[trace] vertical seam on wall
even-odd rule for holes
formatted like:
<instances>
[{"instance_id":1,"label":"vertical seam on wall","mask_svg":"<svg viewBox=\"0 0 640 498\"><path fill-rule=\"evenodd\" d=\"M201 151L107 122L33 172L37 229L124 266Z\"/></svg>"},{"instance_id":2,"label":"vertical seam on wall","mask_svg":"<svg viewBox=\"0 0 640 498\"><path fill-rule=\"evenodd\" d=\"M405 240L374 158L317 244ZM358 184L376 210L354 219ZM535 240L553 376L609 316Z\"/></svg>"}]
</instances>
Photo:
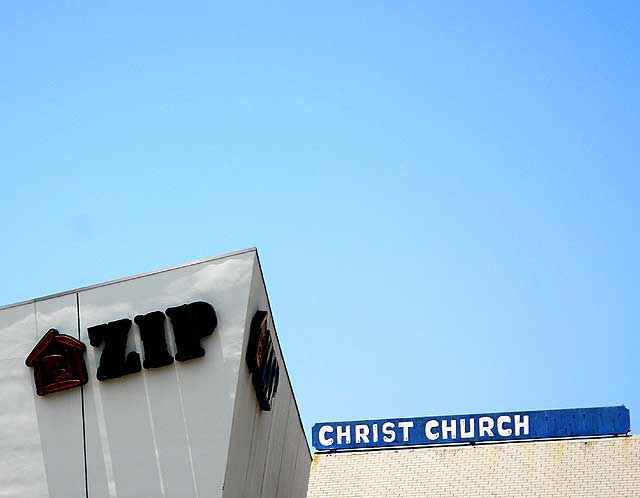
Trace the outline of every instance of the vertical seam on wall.
<instances>
[{"instance_id":1,"label":"vertical seam on wall","mask_svg":"<svg viewBox=\"0 0 640 498\"><path fill-rule=\"evenodd\" d=\"M258 414L257 410L260 410L257 400L256 401L254 411L254 415L251 439L250 449L247 458L247 462L245 472L245 478L242 489L242 495L240 496L245 496L248 478L250 463L251 465L251 458L253 451L256 422L258 418Z\"/></svg>"},{"instance_id":2,"label":"vertical seam on wall","mask_svg":"<svg viewBox=\"0 0 640 498\"><path fill-rule=\"evenodd\" d=\"M102 452L102 462L104 466L108 494L110 498L117 498L118 495L111 451L105 416L104 408L101 391L97 387L92 390L95 405L96 415L97 430Z\"/></svg>"},{"instance_id":3,"label":"vertical seam on wall","mask_svg":"<svg viewBox=\"0 0 640 498\"><path fill-rule=\"evenodd\" d=\"M284 443L283 441L283 446L280 457L280 462L278 474L278 479L276 489L276 498L279 496L280 482L281 475L282 471L282 465L284 457L286 450L286 440L288 427L289 417L289 413L291 409L291 405L293 398L289 398L289 402L286 414L287 418L283 435Z\"/></svg>"},{"instance_id":4,"label":"vertical seam on wall","mask_svg":"<svg viewBox=\"0 0 640 498\"><path fill-rule=\"evenodd\" d=\"M269 458L271 450L271 439L272 433L275 429L274 426L275 412L275 408L273 413L272 411L270 422L269 436L267 442L267 450L265 455L263 468L262 471L262 477L259 496L262 498L264 491L264 487L266 476L266 471Z\"/></svg>"},{"instance_id":5,"label":"vertical seam on wall","mask_svg":"<svg viewBox=\"0 0 640 498\"><path fill-rule=\"evenodd\" d=\"M264 464L263 469L262 482L260 490L260 498L262 498L264 493L264 489L267 476L267 469L272 450L271 441L273 433L277 428L276 411L280 414L278 408L282 409L282 401L279 404L275 406L271 415L269 434L267 445L267 450ZM287 405L287 420L288 418L288 413L289 405ZM278 403L277 393L275 402ZM281 350L279 355L282 357Z\"/></svg>"},{"instance_id":6,"label":"vertical seam on wall","mask_svg":"<svg viewBox=\"0 0 640 498\"><path fill-rule=\"evenodd\" d=\"M47 466L45 462L44 448L42 441L42 434L40 430L39 421L37 415L37 401L35 398L33 401L33 411L36 416L36 420L38 429L38 439L40 451L40 459L42 466L43 473L45 480L44 486L46 487L47 491L47 496L50 496L49 485L49 475L47 471ZM39 332L38 319L36 301L31 302L34 319L34 323L33 340L37 343L40 337Z\"/></svg>"},{"instance_id":7,"label":"vertical seam on wall","mask_svg":"<svg viewBox=\"0 0 640 498\"><path fill-rule=\"evenodd\" d=\"M89 498L88 487L88 479L87 456L86 434L86 430L84 398L84 386L81 386L81 404L82 426L83 448L85 494L86 498ZM76 295L77 326L78 340L80 340L81 333L80 328L80 318L79 299L79 295L77 292Z\"/></svg>"},{"instance_id":8,"label":"vertical seam on wall","mask_svg":"<svg viewBox=\"0 0 640 498\"><path fill-rule=\"evenodd\" d=\"M298 456L300 448L300 442L298 442L296 450L295 460L294 467L293 475L291 480L292 482L292 487L290 497L294 498L294 493L296 490L296 480L297 472ZM304 432L303 433L303 439L306 439ZM300 498L305 498L303 497L297 497Z\"/></svg>"}]
</instances>

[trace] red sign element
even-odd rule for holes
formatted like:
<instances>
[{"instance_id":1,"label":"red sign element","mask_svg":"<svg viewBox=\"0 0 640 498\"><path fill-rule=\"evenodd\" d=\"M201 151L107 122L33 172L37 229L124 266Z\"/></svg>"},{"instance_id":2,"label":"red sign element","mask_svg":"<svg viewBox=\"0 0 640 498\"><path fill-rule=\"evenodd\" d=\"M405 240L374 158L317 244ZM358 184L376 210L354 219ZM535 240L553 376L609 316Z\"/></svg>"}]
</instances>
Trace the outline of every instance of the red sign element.
<instances>
[{"instance_id":1,"label":"red sign element","mask_svg":"<svg viewBox=\"0 0 640 498\"><path fill-rule=\"evenodd\" d=\"M258 310L251 321L249 340L247 348L246 359L247 364L252 375L252 380L261 409L267 411L271 410L273 398L275 397L277 390L279 378L279 368L275 351L268 326L268 315L266 311Z\"/></svg>"},{"instance_id":2,"label":"red sign element","mask_svg":"<svg viewBox=\"0 0 640 498\"><path fill-rule=\"evenodd\" d=\"M86 384L88 379L87 371L83 356L86 347L82 342L70 336L61 334L55 329L50 329L40 340L26 359L25 364L29 367L33 367L37 394L43 396L47 394L77 387Z\"/></svg>"}]
</instances>

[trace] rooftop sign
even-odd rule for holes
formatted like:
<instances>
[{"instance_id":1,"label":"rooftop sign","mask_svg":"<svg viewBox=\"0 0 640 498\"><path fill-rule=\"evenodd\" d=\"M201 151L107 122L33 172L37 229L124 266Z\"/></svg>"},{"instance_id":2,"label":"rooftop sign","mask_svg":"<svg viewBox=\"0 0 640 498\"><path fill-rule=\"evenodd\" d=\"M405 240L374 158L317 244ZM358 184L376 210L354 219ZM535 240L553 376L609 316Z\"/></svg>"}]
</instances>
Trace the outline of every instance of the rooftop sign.
<instances>
[{"instance_id":1,"label":"rooftop sign","mask_svg":"<svg viewBox=\"0 0 640 498\"><path fill-rule=\"evenodd\" d=\"M630 411L624 406L536 411L511 412L487 414L409 418L318 423L313 426L313 446L319 450L334 450L402 446L418 446L436 444L481 442L530 439L561 438L585 436L620 435L630 432Z\"/></svg>"}]
</instances>

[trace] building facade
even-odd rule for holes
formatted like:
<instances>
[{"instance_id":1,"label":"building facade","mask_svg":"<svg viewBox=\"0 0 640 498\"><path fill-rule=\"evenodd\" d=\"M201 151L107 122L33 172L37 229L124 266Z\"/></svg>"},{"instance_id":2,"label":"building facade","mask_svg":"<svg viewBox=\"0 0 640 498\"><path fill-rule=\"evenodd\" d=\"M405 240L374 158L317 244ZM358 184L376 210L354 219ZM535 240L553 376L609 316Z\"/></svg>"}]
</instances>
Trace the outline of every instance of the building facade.
<instances>
[{"instance_id":1,"label":"building facade","mask_svg":"<svg viewBox=\"0 0 640 498\"><path fill-rule=\"evenodd\" d=\"M303 498L306 493L311 457L274 325L257 253L253 248L224 256L0 308L0 498L233 498L238 497Z\"/></svg>"},{"instance_id":2,"label":"building facade","mask_svg":"<svg viewBox=\"0 0 640 498\"><path fill-rule=\"evenodd\" d=\"M347 451L327 453L316 453L313 460L307 498L385 498L389 497L422 498L634 498L640 497L640 436L611 437L519 442L490 443L414 448Z\"/></svg>"},{"instance_id":3,"label":"building facade","mask_svg":"<svg viewBox=\"0 0 640 498\"><path fill-rule=\"evenodd\" d=\"M630 415L625 407L415 418L315 424L314 446L330 451L317 452L312 459L275 327L257 252L249 249L224 256L37 299L0 308L0 498L304 498L412 497L585 498L640 498L640 436L627 436ZM566 435L620 434L616 437L557 438Z\"/></svg>"}]
</instances>

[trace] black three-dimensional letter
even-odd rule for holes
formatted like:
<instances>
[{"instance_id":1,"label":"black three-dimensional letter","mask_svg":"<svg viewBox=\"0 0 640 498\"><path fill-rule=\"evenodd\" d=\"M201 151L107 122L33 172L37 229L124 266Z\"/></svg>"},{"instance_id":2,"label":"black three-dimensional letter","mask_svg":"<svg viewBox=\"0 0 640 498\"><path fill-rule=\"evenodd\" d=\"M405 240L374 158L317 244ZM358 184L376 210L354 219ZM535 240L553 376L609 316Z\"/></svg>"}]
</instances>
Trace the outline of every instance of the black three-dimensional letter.
<instances>
[{"instance_id":1,"label":"black three-dimensional letter","mask_svg":"<svg viewBox=\"0 0 640 498\"><path fill-rule=\"evenodd\" d=\"M166 309L166 314L171 319L176 345L177 352L174 359L181 362L200 357L205 356L205 351L200 345L200 339L213 333L217 324L217 318L213 306L205 302L195 302Z\"/></svg>"},{"instance_id":2,"label":"black three-dimensional letter","mask_svg":"<svg viewBox=\"0 0 640 498\"><path fill-rule=\"evenodd\" d=\"M135 322L139 327L144 350L144 358L143 365L145 369L162 367L172 364L174 360L167 350L167 346L164 323L165 323L165 315L160 311L156 311L143 315L139 315L134 318Z\"/></svg>"},{"instance_id":3,"label":"black three-dimensional letter","mask_svg":"<svg viewBox=\"0 0 640 498\"><path fill-rule=\"evenodd\" d=\"M125 359L125 352L128 334L132 322L128 318L115 321L87 328L91 346L98 347L104 340L105 345L101 355L97 372L97 380L104 380L118 378L125 375L141 371L140 359L139 354L134 351L127 354Z\"/></svg>"}]
</instances>

